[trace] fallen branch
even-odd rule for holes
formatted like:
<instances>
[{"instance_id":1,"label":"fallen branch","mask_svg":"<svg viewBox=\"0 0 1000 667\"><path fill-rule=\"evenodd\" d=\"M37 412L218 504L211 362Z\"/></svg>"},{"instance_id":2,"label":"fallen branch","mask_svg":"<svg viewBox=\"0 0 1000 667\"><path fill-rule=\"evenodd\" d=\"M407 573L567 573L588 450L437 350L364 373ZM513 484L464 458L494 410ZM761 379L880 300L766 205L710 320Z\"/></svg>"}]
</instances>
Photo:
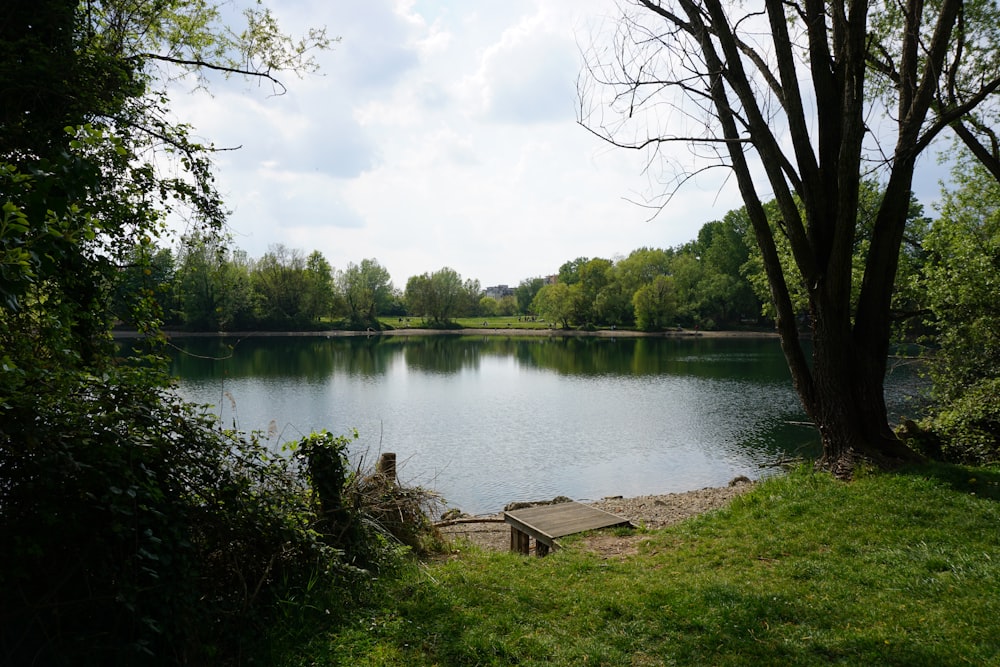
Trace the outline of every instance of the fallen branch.
<instances>
[{"instance_id":1,"label":"fallen branch","mask_svg":"<svg viewBox=\"0 0 1000 667\"><path fill-rule=\"evenodd\" d=\"M473 517L471 518L464 518L454 519L437 522L433 524L436 527L445 527L459 524L472 523L504 523L504 518L489 518L485 517L481 518Z\"/></svg>"}]
</instances>

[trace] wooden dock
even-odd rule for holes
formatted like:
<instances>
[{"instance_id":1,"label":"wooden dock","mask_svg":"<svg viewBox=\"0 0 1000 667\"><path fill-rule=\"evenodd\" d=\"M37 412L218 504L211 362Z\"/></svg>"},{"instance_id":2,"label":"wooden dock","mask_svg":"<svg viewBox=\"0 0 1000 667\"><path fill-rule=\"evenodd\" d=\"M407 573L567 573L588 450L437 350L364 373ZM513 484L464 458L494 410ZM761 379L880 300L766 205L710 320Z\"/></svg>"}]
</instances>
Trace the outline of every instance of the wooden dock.
<instances>
[{"instance_id":1,"label":"wooden dock","mask_svg":"<svg viewBox=\"0 0 1000 667\"><path fill-rule=\"evenodd\" d=\"M536 541L536 555L543 556L557 548L557 539L572 534L616 526L632 526L631 522L610 513L574 501L549 505L538 506L504 512L504 519L511 527L511 550L526 554L530 553L530 538L534 537Z\"/></svg>"}]
</instances>

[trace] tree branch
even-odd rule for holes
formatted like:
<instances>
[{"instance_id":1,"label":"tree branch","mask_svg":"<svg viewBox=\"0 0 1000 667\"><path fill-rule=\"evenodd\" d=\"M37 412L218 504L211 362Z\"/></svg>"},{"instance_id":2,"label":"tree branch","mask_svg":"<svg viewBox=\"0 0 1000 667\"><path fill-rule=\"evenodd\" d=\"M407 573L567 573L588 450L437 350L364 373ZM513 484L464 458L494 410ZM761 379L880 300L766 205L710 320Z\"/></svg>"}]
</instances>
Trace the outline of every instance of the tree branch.
<instances>
[{"instance_id":1,"label":"tree branch","mask_svg":"<svg viewBox=\"0 0 1000 667\"><path fill-rule=\"evenodd\" d=\"M267 79L280 89L275 95L283 95L288 90L283 83L268 72L215 64L203 60L180 58L160 54L146 53L136 55L132 59L144 59L160 61L196 69L205 69L243 76Z\"/></svg>"}]
</instances>

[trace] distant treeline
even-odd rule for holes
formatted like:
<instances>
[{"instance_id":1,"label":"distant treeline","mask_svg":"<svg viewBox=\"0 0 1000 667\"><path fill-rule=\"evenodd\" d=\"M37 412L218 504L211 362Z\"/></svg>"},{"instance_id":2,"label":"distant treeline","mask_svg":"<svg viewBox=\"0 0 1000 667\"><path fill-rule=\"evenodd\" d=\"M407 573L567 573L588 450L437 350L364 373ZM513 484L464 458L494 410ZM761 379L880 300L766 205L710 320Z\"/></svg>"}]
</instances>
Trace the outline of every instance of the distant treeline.
<instances>
[{"instance_id":1,"label":"distant treeline","mask_svg":"<svg viewBox=\"0 0 1000 667\"><path fill-rule=\"evenodd\" d=\"M419 317L428 326L446 327L458 318L501 316L535 316L562 328L621 327L655 331L672 327L725 329L770 325L767 283L744 209L738 209L702 226L695 240L670 249L642 248L615 259L582 257L564 262L555 276L526 278L501 298L487 295L477 279L464 279L450 267L408 278L404 290L394 286L388 271L372 258L336 271L319 251L305 252L278 244L257 260L214 237L195 235L184 238L176 251L144 245L136 247L134 261L123 268L119 303L139 289L155 297L163 323L192 330L216 330L345 328L350 329L380 328L379 317ZM910 300L904 289L920 262L919 243L928 223L915 203L909 228L913 233L900 259L899 299ZM806 311L806 289L793 283L793 299ZM881 195L874 183L865 190L862 204ZM120 306L117 317L125 323L132 321L127 309ZM779 254L791 252L779 243Z\"/></svg>"},{"instance_id":2,"label":"distant treeline","mask_svg":"<svg viewBox=\"0 0 1000 667\"><path fill-rule=\"evenodd\" d=\"M320 251L305 252L278 244L256 259L216 238L197 235L185 237L176 250L145 246L135 248L135 261L122 268L119 305L128 303L124 296L140 289L155 297L163 324L193 330L306 329L327 328L379 328L379 317L415 317L432 326L446 326L459 317L536 316L562 327L619 327L655 330L670 327L732 328L762 322L762 303L746 273L753 266L743 218L738 211L703 226L695 241L670 249L641 248L620 259L578 258L563 263L556 276L527 278L501 298L486 295L478 280L464 279L449 267L409 278L404 289L396 289L387 270L372 258L336 271ZM118 305L118 318L127 325L133 320L125 306Z\"/></svg>"}]
</instances>

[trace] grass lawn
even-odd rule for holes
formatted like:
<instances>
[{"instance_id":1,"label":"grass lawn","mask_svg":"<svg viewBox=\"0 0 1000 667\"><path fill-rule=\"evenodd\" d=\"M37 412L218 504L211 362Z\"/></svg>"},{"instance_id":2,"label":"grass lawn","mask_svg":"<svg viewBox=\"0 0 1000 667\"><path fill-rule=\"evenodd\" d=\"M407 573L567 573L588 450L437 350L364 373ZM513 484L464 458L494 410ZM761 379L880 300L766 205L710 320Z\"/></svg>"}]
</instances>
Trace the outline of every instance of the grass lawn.
<instances>
[{"instance_id":1,"label":"grass lawn","mask_svg":"<svg viewBox=\"0 0 1000 667\"><path fill-rule=\"evenodd\" d=\"M353 610L347 623L316 635L288 664L357 665L896 665L1000 665L1000 471L935 465L893 474L870 474L848 484L804 470L766 481L724 509L648 535L637 557L610 561L572 545L543 559L483 552L465 544L456 558L416 566L389 585L383 599L369 608Z\"/></svg>"}]
</instances>

